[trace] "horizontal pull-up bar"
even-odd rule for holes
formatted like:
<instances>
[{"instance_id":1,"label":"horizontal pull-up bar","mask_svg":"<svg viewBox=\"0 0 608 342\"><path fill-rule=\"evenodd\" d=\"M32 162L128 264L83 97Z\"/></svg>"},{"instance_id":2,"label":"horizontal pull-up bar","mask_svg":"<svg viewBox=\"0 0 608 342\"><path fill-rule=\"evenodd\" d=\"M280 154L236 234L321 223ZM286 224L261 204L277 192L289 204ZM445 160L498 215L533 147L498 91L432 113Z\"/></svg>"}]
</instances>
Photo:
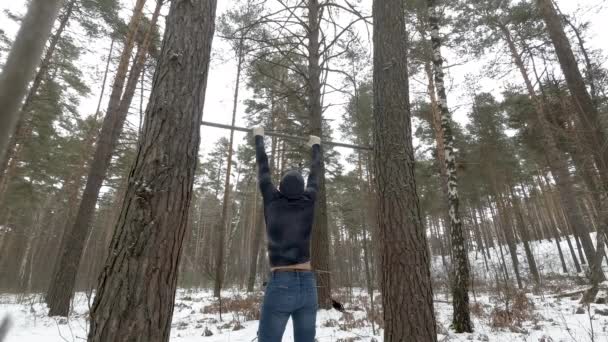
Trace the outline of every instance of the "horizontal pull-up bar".
<instances>
[{"instance_id":1,"label":"horizontal pull-up bar","mask_svg":"<svg viewBox=\"0 0 608 342\"><path fill-rule=\"evenodd\" d=\"M224 129L239 131L249 133L253 132L251 128L246 128L235 126L226 125L217 123L202 121L200 125L206 126ZM300 141L305 142L309 139L305 137L294 136L276 132L272 131L265 131L265 135L276 137L284 139ZM324 141L321 143L332 146L347 148L359 150L371 150L371 147L365 146L361 146L336 142L328 141Z\"/></svg>"}]
</instances>

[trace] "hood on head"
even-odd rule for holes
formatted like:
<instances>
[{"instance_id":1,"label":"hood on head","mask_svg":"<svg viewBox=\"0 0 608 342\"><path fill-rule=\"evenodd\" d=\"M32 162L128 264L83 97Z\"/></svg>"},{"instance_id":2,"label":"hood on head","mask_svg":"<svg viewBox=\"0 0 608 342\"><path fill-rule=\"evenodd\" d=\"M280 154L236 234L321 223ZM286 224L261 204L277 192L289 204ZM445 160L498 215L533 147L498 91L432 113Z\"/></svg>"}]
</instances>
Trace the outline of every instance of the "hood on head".
<instances>
[{"instance_id":1,"label":"hood on head","mask_svg":"<svg viewBox=\"0 0 608 342\"><path fill-rule=\"evenodd\" d=\"M300 172L295 170L285 172L280 182L280 187L279 189L282 194L289 198L293 198L301 196L304 192L304 179Z\"/></svg>"}]
</instances>

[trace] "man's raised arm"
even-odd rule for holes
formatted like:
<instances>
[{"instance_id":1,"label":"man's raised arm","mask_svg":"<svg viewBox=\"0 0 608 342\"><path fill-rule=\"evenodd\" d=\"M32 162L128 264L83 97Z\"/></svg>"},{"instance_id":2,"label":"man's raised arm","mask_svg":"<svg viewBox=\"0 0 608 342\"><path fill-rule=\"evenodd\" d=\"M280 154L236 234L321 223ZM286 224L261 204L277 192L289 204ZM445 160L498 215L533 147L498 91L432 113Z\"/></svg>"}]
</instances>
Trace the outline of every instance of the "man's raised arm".
<instances>
[{"instance_id":1,"label":"man's raised arm","mask_svg":"<svg viewBox=\"0 0 608 342\"><path fill-rule=\"evenodd\" d=\"M308 177L306 192L310 194L315 197L318 190L319 184L319 178L321 171L321 160L322 156L321 149L321 141L319 137L314 136L310 136L310 141L306 144L311 147L312 151L312 157L309 176Z\"/></svg>"},{"instance_id":2,"label":"man's raised arm","mask_svg":"<svg viewBox=\"0 0 608 342\"><path fill-rule=\"evenodd\" d=\"M272 183L271 175L267 156L265 151L264 140L264 129L261 127L256 127L252 129L255 140L256 158L258 169L258 179L260 190L265 201L269 200L272 195L274 187Z\"/></svg>"}]
</instances>

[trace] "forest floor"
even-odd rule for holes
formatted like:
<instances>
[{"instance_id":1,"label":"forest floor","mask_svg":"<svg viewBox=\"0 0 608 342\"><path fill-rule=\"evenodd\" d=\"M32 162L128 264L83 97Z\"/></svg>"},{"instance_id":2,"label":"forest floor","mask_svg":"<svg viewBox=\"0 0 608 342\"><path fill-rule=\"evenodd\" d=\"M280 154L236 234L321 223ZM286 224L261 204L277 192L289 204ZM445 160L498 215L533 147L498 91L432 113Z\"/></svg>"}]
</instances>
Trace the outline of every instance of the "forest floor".
<instances>
[{"instance_id":1,"label":"forest floor","mask_svg":"<svg viewBox=\"0 0 608 342\"><path fill-rule=\"evenodd\" d=\"M554 243L546 242L534 243L535 256L543 278L542 291L521 292L501 281L498 252L488 262L488 269L480 255L472 252L470 257L475 288L470 298L475 330L473 334L456 334L449 329L452 308L445 293L444 267L440 257L433 258L433 275L435 286L435 307L438 325L439 341L570 341L583 342L608 341L608 306L606 302L608 295L608 282L604 282L596 303L581 307L579 300L586 285L586 278L581 274L563 275ZM171 341L246 342L255 340L258 324L261 293L250 295L236 290L224 291L223 314L220 319L217 301L209 291L180 289L177 294L172 327ZM74 302L74 311L69 319L46 317L47 310L39 295L0 295L0 320L7 315L11 317L12 323L6 342L69 342L86 340L88 326L87 315L89 309L87 297L79 292ZM370 317L376 317L373 326L377 329L382 320L369 312L369 298L362 289L340 289L335 298L345 304L347 314L334 311L319 310L317 322L317 338L318 342L382 341L382 331L378 329L374 335ZM529 289L527 265L520 247L521 271L525 284ZM293 329L289 322L283 341L293 341ZM380 297L376 295L376 313L380 303ZM564 254L569 254L565 244ZM511 263L506 259L507 268Z\"/></svg>"},{"instance_id":2,"label":"forest floor","mask_svg":"<svg viewBox=\"0 0 608 342\"><path fill-rule=\"evenodd\" d=\"M581 307L578 303L579 295L560 297L548 295L528 295L524 297L515 294L508 313L505 309L504 302L494 296L478 295L473 302L475 332L471 334L456 334L448 329L451 316L451 305L440 300L435 305L439 331L439 341L574 341L579 342L592 341L608 341L608 310L606 304L592 304L588 307ZM258 296L248 297L238 294L225 294L229 299L224 300L232 311L224 313L221 322L217 311L217 302L208 291L196 292L181 290L176 301L171 341L246 342L255 340L258 325L257 316ZM82 294L77 297L75 313L68 319L46 317L46 307L36 299L31 303L14 304L18 297L3 296L0 306L0 315L9 314L14 322L6 342L46 342L85 341L88 328L86 318L88 310L86 297ZM346 303L347 315L334 311L320 311L317 320L317 341L334 341L339 342L383 340L381 331L374 336L368 314L364 310L365 296L355 291L354 301ZM289 322L283 341L293 341L293 330ZM206 337L205 332L213 334ZM520 301L527 297L529 301Z\"/></svg>"}]
</instances>

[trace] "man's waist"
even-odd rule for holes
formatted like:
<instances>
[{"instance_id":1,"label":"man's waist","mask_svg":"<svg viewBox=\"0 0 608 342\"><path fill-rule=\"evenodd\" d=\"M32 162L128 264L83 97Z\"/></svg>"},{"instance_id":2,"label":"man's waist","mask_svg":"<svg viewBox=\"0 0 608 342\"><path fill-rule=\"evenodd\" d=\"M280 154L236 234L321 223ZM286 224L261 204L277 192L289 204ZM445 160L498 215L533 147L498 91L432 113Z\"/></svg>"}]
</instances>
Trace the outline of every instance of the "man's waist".
<instances>
[{"instance_id":1,"label":"man's waist","mask_svg":"<svg viewBox=\"0 0 608 342\"><path fill-rule=\"evenodd\" d=\"M313 272L312 269L292 269L284 268L280 268L278 269L274 269L273 268L272 273L311 273Z\"/></svg>"},{"instance_id":2,"label":"man's waist","mask_svg":"<svg viewBox=\"0 0 608 342\"><path fill-rule=\"evenodd\" d=\"M292 264L294 265L278 266L272 267L271 270L273 272L309 272L313 269L310 262L304 262L306 263Z\"/></svg>"}]
</instances>

